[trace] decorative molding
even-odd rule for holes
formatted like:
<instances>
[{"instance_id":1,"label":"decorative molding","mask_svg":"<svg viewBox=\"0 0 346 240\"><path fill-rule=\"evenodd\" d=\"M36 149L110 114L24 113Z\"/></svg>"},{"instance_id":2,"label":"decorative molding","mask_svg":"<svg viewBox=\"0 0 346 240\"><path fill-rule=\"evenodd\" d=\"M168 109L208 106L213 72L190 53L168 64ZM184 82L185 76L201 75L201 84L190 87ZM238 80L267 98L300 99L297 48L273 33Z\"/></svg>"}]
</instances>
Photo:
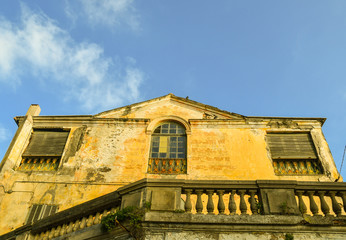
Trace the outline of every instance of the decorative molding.
<instances>
[{"instance_id":1,"label":"decorative molding","mask_svg":"<svg viewBox=\"0 0 346 240\"><path fill-rule=\"evenodd\" d=\"M146 132L146 134L151 135L156 126L160 123L166 121L173 121L177 122L181 124L185 127L186 134L189 135L191 134L191 128L189 123L184 119L177 116L169 115L167 116L165 116L157 118L151 121L147 127Z\"/></svg>"},{"instance_id":2,"label":"decorative molding","mask_svg":"<svg viewBox=\"0 0 346 240\"><path fill-rule=\"evenodd\" d=\"M218 117L218 116L214 114L210 114L206 112L204 112L203 115L203 119L217 119Z\"/></svg>"},{"instance_id":3,"label":"decorative molding","mask_svg":"<svg viewBox=\"0 0 346 240\"><path fill-rule=\"evenodd\" d=\"M270 120L267 125L268 126L270 126L272 128L299 128L299 127L298 123L291 120L285 119L281 120Z\"/></svg>"}]
</instances>

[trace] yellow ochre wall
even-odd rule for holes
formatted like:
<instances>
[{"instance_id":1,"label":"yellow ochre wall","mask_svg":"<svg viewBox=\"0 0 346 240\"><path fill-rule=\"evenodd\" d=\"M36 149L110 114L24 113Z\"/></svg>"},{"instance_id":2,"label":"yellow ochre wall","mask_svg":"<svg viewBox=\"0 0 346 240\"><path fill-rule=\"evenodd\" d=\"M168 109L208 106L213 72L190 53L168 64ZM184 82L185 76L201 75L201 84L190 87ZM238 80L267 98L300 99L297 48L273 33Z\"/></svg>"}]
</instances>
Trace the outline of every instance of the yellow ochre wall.
<instances>
[{"instance_id":1,"label":"yellow ochre wall","mask_svg":"<svg viewBox=\"0 0 346 240\"><path fill-rule=\"evenodd\" d=\"M174 99L170 94L164 97L87 117L75 116L60 116L53 117L39 116L39 106L32 106L25 117L20 117L18 130L1 164L0 183L0 235L24 225L31 204L58 204L60 211L113 191L120 187L143 178L169 178L203 180L253 180L266 179L310 181L333 181L338 177L338 173L326 142L321 130L321 123L315 120L263 118L247 117L222 111L189 101L184 102L180 99ZM320 159L325 169L325 175L307 176L276 176L274 172L266 139L266 131L310 131ZM172 119L188 126L187 139L187 174L173 175L147 174L147 171L152 129L162 121L166 121ZM51 172L27 172L15 171L20 163L22 154L29 142L32 128L59 127L71 130L58 171ZM80 145L75 153L68 157L68 147L75 131L83 129ZM207 119L206 114L215 119Z\"/></svg>"}]
</instances>

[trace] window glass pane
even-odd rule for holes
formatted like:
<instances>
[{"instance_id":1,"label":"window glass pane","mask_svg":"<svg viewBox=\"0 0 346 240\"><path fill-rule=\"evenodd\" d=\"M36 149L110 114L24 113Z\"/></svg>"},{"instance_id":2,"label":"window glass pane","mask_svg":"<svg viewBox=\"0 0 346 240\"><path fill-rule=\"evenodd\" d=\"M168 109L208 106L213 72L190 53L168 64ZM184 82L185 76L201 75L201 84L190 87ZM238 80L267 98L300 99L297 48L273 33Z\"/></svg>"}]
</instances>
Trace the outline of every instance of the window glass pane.
<instances>
[{"instance_id":1,"label":"window glass pane","mask_svg":"<svg viewBox=\"0 0 346 240\"><path fill-rule=\"evenodd\" d=\"M176 129L176 125L172 123L171 125L170 123L170 129L169 133L175 134L177 132Z\"/></svg>"},{"instance_id":2,"label":"window glass pane","mask_svg":"<svg viewBox=\"0 0 346 240\"><path fill-rule=\"evenodd\" d=\"M171 122L167 122L169 123L164 123L156 128L154 132L156 134L152 136L151 151L151 158L169 158L173 159L178 158L185 158L186 146L186 136L184 136L185 132L185 128L177 123Z\"/></svg>"},{"instance_id":3,"label":"window glass pane","mask_svg":"<svg viewBox=\"0 0 346 240\"><path fill-rule=\"evenodd\" d=\"M179 126L177 130L177 133L180 134L185 134L185 129L180 126Z\"/></svg>"},{"instance_id":4,"label":"window glass pane","mask_svg":"<svg viewBox=\"0 0 346 240\"><path fill-rule=\"evenodd\" d=\"M156 128L154 132L155 133L160 133L161 131L161 126L160 126Z\"/></svg>"},{"instance_id":5,"label":"window glass pane","mask_svg":"<svg viewBox=\"0 0 346 240\"><path fill-rule=\"evenodd\" d=\"M160 139L159 151L160 153L163 152L167 152L167 147L168 137L166 136L161 136Z\"/></svg>"}]
</instances>

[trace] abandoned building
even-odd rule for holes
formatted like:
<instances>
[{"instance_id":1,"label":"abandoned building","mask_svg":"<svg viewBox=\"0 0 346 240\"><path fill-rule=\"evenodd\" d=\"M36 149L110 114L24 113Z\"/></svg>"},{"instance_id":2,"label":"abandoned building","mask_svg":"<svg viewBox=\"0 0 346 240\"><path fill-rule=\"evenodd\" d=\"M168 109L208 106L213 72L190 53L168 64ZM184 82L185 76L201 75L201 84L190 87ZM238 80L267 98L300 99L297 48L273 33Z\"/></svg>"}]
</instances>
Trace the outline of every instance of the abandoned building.
<instances>
[{"instance_id":1,"label":"abandoned building","mask_svg":"<svg viewBox=\"0 0 346 240\"><path fill-rule=\"evenodd\" d=\"M59 116L40 116L40 106L31 105L25 116L15 117L18 129L0 165L0 239L120 239L139 238L163 240L170 239L346 239L346 186L338 172L327 143L322 132L323 118L275 117L257 117L240 115L187 99L170 94L161 97L93 115ZM127 221L115 223L113 229L105 232L101 220L125 209L144 209L136 226Z\"/></svg>"}]
</instances>

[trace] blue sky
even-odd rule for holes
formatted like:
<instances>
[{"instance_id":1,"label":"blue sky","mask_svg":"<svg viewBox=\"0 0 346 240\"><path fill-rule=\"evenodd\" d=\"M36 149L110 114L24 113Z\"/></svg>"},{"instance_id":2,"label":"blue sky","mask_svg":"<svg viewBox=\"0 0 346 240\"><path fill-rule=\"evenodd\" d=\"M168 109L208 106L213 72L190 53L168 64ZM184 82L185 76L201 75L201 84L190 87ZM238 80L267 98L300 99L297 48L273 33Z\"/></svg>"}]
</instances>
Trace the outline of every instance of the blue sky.
<instances>
[{"instance_id":1,"label":"blue sky","mask_svg":"<svg viewBox=\"0 0 346 240\"><path fill-rule=\"evenodd\" d=\"M339 170L346 139L346 1L320 1L316 0L294 1L257 1L221 1L190 1L74 0L57 1L35 0L28 1L0 0L0 98L2 104L0 118L0 156L4 155L17 127L12 118L25 114L30 104L38 104L42 107L41 115L64 115L93 114L121 106L171 93L217 107L221 109L249 116L327 117L323 130ZM341 174L346 178L346 165Z\"/></svg>"}]
</instances>

